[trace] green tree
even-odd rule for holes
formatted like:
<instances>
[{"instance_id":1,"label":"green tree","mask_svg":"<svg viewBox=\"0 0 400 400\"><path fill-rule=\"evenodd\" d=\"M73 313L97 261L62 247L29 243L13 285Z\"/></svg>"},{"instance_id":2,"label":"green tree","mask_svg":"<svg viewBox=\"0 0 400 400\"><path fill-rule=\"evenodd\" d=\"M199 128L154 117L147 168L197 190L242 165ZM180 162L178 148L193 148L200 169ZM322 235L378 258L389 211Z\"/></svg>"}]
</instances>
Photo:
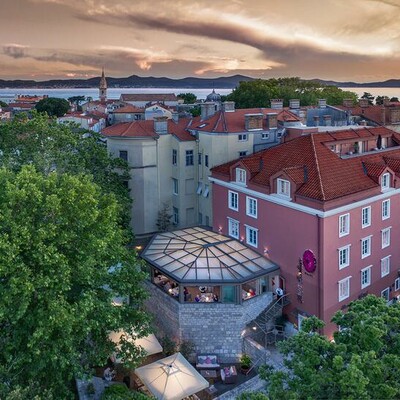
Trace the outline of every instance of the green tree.
<instances>
[{"instance_id":1,"label":"green tree","mask_svg":"<svg viewBox=\"0 0 400 400\"><path fill-rule=\"evenodd\" d=\"M236 397L236 400L269 400L269 397L266 395L262 393L252 392L245 392Z\"/></svg>"},{"instance_id":2,"label":"green tree","mask_svg":"<svg viewBox=\"0 0 400 400\"><path fill-rule=\"evenodd\" d=\"M0 107L8 107L8 104L2 101L0 101Z\"/></svg>"},{"instance_id":3,"label":"green tree","mask_svg":"<svg viewBox=\"0 0 400 400\"><path fill-rule=\"evenodd\" d=\"M116 350L115 344L108 340L108 332L121 329L140 335L148 333L148 319L141 306L146 295L140 283L144 277L134 253L126 248L126 234L118 223L118 203L112 194L104 194L89 176L52 173L44 175L36 171L33 166L24 166L16 173L4 168L0 169L0 219L1 223L0 248L0 350L0 398L8 398L9 391L19 386L22 390L31 388L29 399L46 392L58 399L74 398L70 389L73 378L91 372L92 365L104 365L109 355ZM128 366L136 364L142 353L130 342L125 342L118 352ZM112 298L129 294L130 305L112 306Z\"/></svg>"},{"instance_id":4,"label":"green tree","mask_svg":"<svg viewBox=\"0 0 400 400\"><path fill-rule=\"evenodd\" d=\"M375 100L375 104L378 105L383 105L386 100L389 100L389 97L387 96L378 96L380 95L376 96Z\"/></svg>"},{"instance_id":5,"label":"green tree","mask_svg":"<svg viewBox=\"0 0 400 400\"><path fill-rule=\"evenodd\" d=\"M331 106L339 105L343 105L343 101L346 99L351 99L353 102L353 104L357 104L358 98L357 94L353 92L349 91L345 91L335 86L323 86L320 91L320 98L326 99L328 105L333 105Z\"/></svg>"},{"instance_id":6,"label":"green tree","mask_svg":"<svg viewBox=\"0 0 400 400\"><path fill-rule=\"evenodd\" d=\"M363 99L367 99L369 105L373 105L373 102L375 98L372 94L368 92L364 92L362 96L360 97Z\"/></svg>"},{"instance_id":7,"label":"green tree","mask_svg":"<svg viewBox=\"0 0 400 400\"><path fill-rule=\"evenodd\" d=\"M86 98L86 97L82 95L78 95L80 96L73 96L68 98L68 100L70 103L74 103L76 107L76 110L81 111L82 108L81 108L80 104L87 99Z\"/></svg>"},{"instance_id":8,"label":"green tree","mask_svg":"<svg viewBox=\"0 0 400 400\"><path fill-rule=\"evenodd\" d=\"M400 384L398 377L400 370L400 304L388 306L383 299L371 295L351 303L346 313L337 312L332 320L342 329L334 333L334 341L329 341L327 337L321 335L317 332L323 327L323 322L312 316L303 322L301 332L286 341L278 344L285 357L286 371L276 371L270 366L264 367L260 374L267 380L269 396L272 400L280 398L297 399L398 399L400 395Z\"/></svg>"},{"instance_id":9,"label":"green tree","mask_svg":"<svg viewBox=\"0 0 400 400\"><path fill-rule=\"evenodd\" d=\"M100 135L94 132L86 132L74 125L60 124L53 120L49 120L45 115L32 112L32 119L22 118L15 118L11 121L0 125L0 149L2 153L0 164L18 171L25 164L35 165L36 169L45 174L55 170L59 173L82 174L92 174L94 182L100 186L104 193L112 193L117 196L118 202L122 205L120 219L122 225L128 227L130 219L130 206L131 202L128 191L124 182L129 179L129 169L127 164L123 159L110 157Z\"/></svg>"},{"instance_id":10,"label":"green tree","mask_svg":"<svg viewBox=\"0 0 400 400\"><path fill-rule=\"evenodd\" d=\"M53 98L49 97L41 100L37 103L35 107L38 112L46 112L48 116L62 117L69 110L70 106L67 100L59 98Z\"/></svg>"},{"instance_id":11,"label":"green tree","mask_svg":"<svg viewBox=\"0 0 400 400\"><path fill-rule=\"evenodd\" d=\"M399 102L399 98L397 97L392 97L391 99L390 97L390 102Z\"/></svg>"},{"instance_id":12,"label":"green tree","mask_svg":"<svg viewBox=\"0 0 400 400\"><path fill-rule=\"evenodd\" d=\"M192 104L196 102L197 98L198 97L194 94L192 93L181 93L176 96L184 100L184 104Z\"/></svg>"},{"instance_id":13,"label":"green tree","mask_svg":"<svg viewBox=\"0 0 400 400\"><path fill-rule=\"evenodd\" d=\"M200 106L196 106L192 108L188 111L191 113L192 117L196 117L201 115L201 110Z\"/></svg>"}]
</instances>

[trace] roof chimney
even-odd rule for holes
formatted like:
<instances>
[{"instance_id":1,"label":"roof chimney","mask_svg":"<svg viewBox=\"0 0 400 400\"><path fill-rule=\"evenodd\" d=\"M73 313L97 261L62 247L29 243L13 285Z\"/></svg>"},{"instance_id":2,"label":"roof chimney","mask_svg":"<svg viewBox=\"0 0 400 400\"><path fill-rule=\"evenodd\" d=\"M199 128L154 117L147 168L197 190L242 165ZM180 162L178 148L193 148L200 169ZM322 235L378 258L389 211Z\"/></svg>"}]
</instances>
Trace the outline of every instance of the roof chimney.
<instances>
[{"instance_id":1,"label":"roof chimney","mask_svg":"<svg viewBox=\"0 0 400 400\"><path fill-rule=\"evenodd\" d=\"M276 129L277 127L277 113L269 113L266 115L267 127L269 129Z\"/></svg>"},{"instance_id":2,"label":"roof chimney","mask_svg":"<svg viewBox=\"0 0 400 400\"><path fill-rule=\"evenodd\" d=\"M298 99L290 99L289 101L289 105L290 109L299 109L300 107L300 100Z\"/></svg>"},{"instance_id":3,"label":"roof chimney","mask_svg":"<svg viewBox=\"0 0 400 400\"><path fill-rule=\"evenodd\" d=\"M332 124L332 116L328 114L324 114L326 115L323 115L324 126L331 126Z\"/></svg>"},{"instance_id":4,"label":"roof chimney","mask_svg":"<svg viewBox=\"0 0 400 400\"><path fill-rule=\"evenodd\" d=\"M170 114L172 114L172 120L176 123L180 122L179 121L179 113L176 111L174 111Z\"/></svg>"},{"instance_id":5,"label":"roof chimney","mask_svg":"<svg viewBox=\"0 0 400 400\"><path fill-rule=\"evenodd\" d=\"M226 101L222 103L223 111L226 112L234 112L235 110L235 102L233 101Z\"/></svg>"},{"instance_id":6,"label":"roof chimney","mask_svg":"<svg viewBox=\"0 0 400 400\"><path fill-rule=\"evenodd\" d=\"M321 108L326 108L327 103L326 99L319 99L318 102L318 107Z\"/></svg>"},{"instance_id":7,"label":"roof chimney","mask_svg":"<svg viewBox=\"0 0 400 400\"><path fill-rule=\"evenodd\" d=\"M369 105L368 99L364 98L360 98L359 101L359 106L363 108L368 107Z\"/></svg>"},{"instance_id":8,"label":"roof chimney","mask_svg":"<svg viewBox=\"0 0 400 400\"><path fill-rule=\"evenodd\" d=\"M249 131L256 130L262 130L263 126L263 116L262 112L257 114L245 114L245 129Z\"/></svg>"},{"instance_id":9,"label":"roof chimney","mask_svg":"<svg viewBox=\"0 0 400 400\"><path fill-rule=\"evenodd\" d=\"M205 103L201 103L201 120L204 120L210 117L216 113L216 103L212 102L203 102Z\"/></svg>"},{"instance_id":10,"label":"roof chimney","mask_svg":"<svg viewBox=\"0 0 400 400\"><path fill-rule=\"evenodd\" d=\"M343 106L346 107L353 107L353 100L351 99L344 99L343 102Z\"/></svg>"},{"instance_id":11,"label":"roof chimney","mask_svg":"<svg viewBox=\"0 0 400 400\"><path fill-rule=\"evenodd\" d=\"M274 109L282 109L283 107L283 100L281 99L272 99L270 100L271 106L271 108Z\"/></svg>"},{"instance_id":12,"label":"roof chimney","mask_svg":"<svg viewBox=\"0 0 400 400\"><path fill-rule=\"evenodd\" d=\"M168 117L166 116L154 116L154 131L158 134L162 135L163 134L167 134L168 132Z\"/></svg>"}]
</instances>

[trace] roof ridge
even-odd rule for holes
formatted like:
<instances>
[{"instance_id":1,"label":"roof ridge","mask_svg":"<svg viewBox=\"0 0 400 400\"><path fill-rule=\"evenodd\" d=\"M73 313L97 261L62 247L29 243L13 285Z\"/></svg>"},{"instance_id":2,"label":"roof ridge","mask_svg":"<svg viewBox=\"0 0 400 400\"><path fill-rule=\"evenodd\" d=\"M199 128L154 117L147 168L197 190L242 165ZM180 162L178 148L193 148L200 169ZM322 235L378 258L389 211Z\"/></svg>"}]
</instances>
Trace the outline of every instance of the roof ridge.
<instances>
[{"instance_id":1,"label":"roof ridge","mask_svg":"<svg viewBox=\"0 0 400 400\"><path fill-rule=\"evenodd\" d=\"M223 112L221 110L218 118L212 130L214 133L216 130L218 125L221 120Z\"/></svg>"},{"instance_id":2,"label":"roof ridge","mask_svg":"<svg viewBox=\"0 0 400 400\"><path fill-rule=\"evenodd\" d=\"M326 198L323 186L320 168L317 154L315 146L314 138L314 134L310 134L311 138L312 148L315 160L316 168L317 169L318 179L322 194L322 200L324 200L324 202Z\"/></svg>"}]
</instances>

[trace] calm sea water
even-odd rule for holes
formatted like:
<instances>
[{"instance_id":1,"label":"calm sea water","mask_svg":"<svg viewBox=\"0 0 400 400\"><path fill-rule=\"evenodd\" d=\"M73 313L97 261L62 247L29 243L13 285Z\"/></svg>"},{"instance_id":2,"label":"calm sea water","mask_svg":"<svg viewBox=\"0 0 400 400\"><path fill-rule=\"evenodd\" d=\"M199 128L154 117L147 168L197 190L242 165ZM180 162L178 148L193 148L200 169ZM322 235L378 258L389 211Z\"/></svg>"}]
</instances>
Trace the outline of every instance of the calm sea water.
<instances>
[{"instance_id":1,"label":"calm sea water","mask_svg":"<svg viewBox=\"0 0 400 400\"><path fill-rule=\"evenodd\" d=\"M32 95L42 95L46 94L50 97L65 98L81 95L90 96L94 99L98 99L98 89L95 88L91 89L0 89L0 100L8 102L12 101L17 94ZM107 95L109 99L119 99L121 93L173 93L177 94L190 92L195 94L198 99L205 99L207 95L212 92L212 88L206 89L174 88L120 88L116 89L112 88L107 90ZM400 88L369 88L343 88L343 90L355 92L359 97L363 95L364 92L369 92L375 97L379 95L381 96L396 97L400 98ZM231 89L215 89L216 92L222 95L226 95L231 93Z\"/></svg>"}]
</instances>

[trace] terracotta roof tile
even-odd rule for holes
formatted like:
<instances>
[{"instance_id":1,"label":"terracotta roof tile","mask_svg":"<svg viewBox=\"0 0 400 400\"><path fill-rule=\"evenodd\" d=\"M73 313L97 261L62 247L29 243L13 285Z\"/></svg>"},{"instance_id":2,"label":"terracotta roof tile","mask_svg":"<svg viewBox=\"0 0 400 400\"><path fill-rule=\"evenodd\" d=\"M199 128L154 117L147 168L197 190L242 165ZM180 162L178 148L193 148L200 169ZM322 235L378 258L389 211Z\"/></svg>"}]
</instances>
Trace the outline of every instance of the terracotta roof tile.
<instances>
[{"instance_id":1,"label":"terracotta roof tile","mask_svg":"<svg viewBox=\"0 0 400 400\"><path fill-rule=\"evenodd\" d=\"M173 93L148 94L144 93L140 93L138 94L121 94L121 97L120 97L122 101L143 101L150 102L177 101L179 100L177 96Z\"/></svg>"},{"instance_id":2,"label":"terracotta roof tile","mask_svg":"<svg viewBox=\"0 0 400 400\"><path fill-rule=\"evenodd\" d=\"M115 109L113 112L114 113L140 113L138 112L144 113L145 111L145 109L144 108L136 107L130 104L123 107Z\"/></svg>"}]
</instances>

